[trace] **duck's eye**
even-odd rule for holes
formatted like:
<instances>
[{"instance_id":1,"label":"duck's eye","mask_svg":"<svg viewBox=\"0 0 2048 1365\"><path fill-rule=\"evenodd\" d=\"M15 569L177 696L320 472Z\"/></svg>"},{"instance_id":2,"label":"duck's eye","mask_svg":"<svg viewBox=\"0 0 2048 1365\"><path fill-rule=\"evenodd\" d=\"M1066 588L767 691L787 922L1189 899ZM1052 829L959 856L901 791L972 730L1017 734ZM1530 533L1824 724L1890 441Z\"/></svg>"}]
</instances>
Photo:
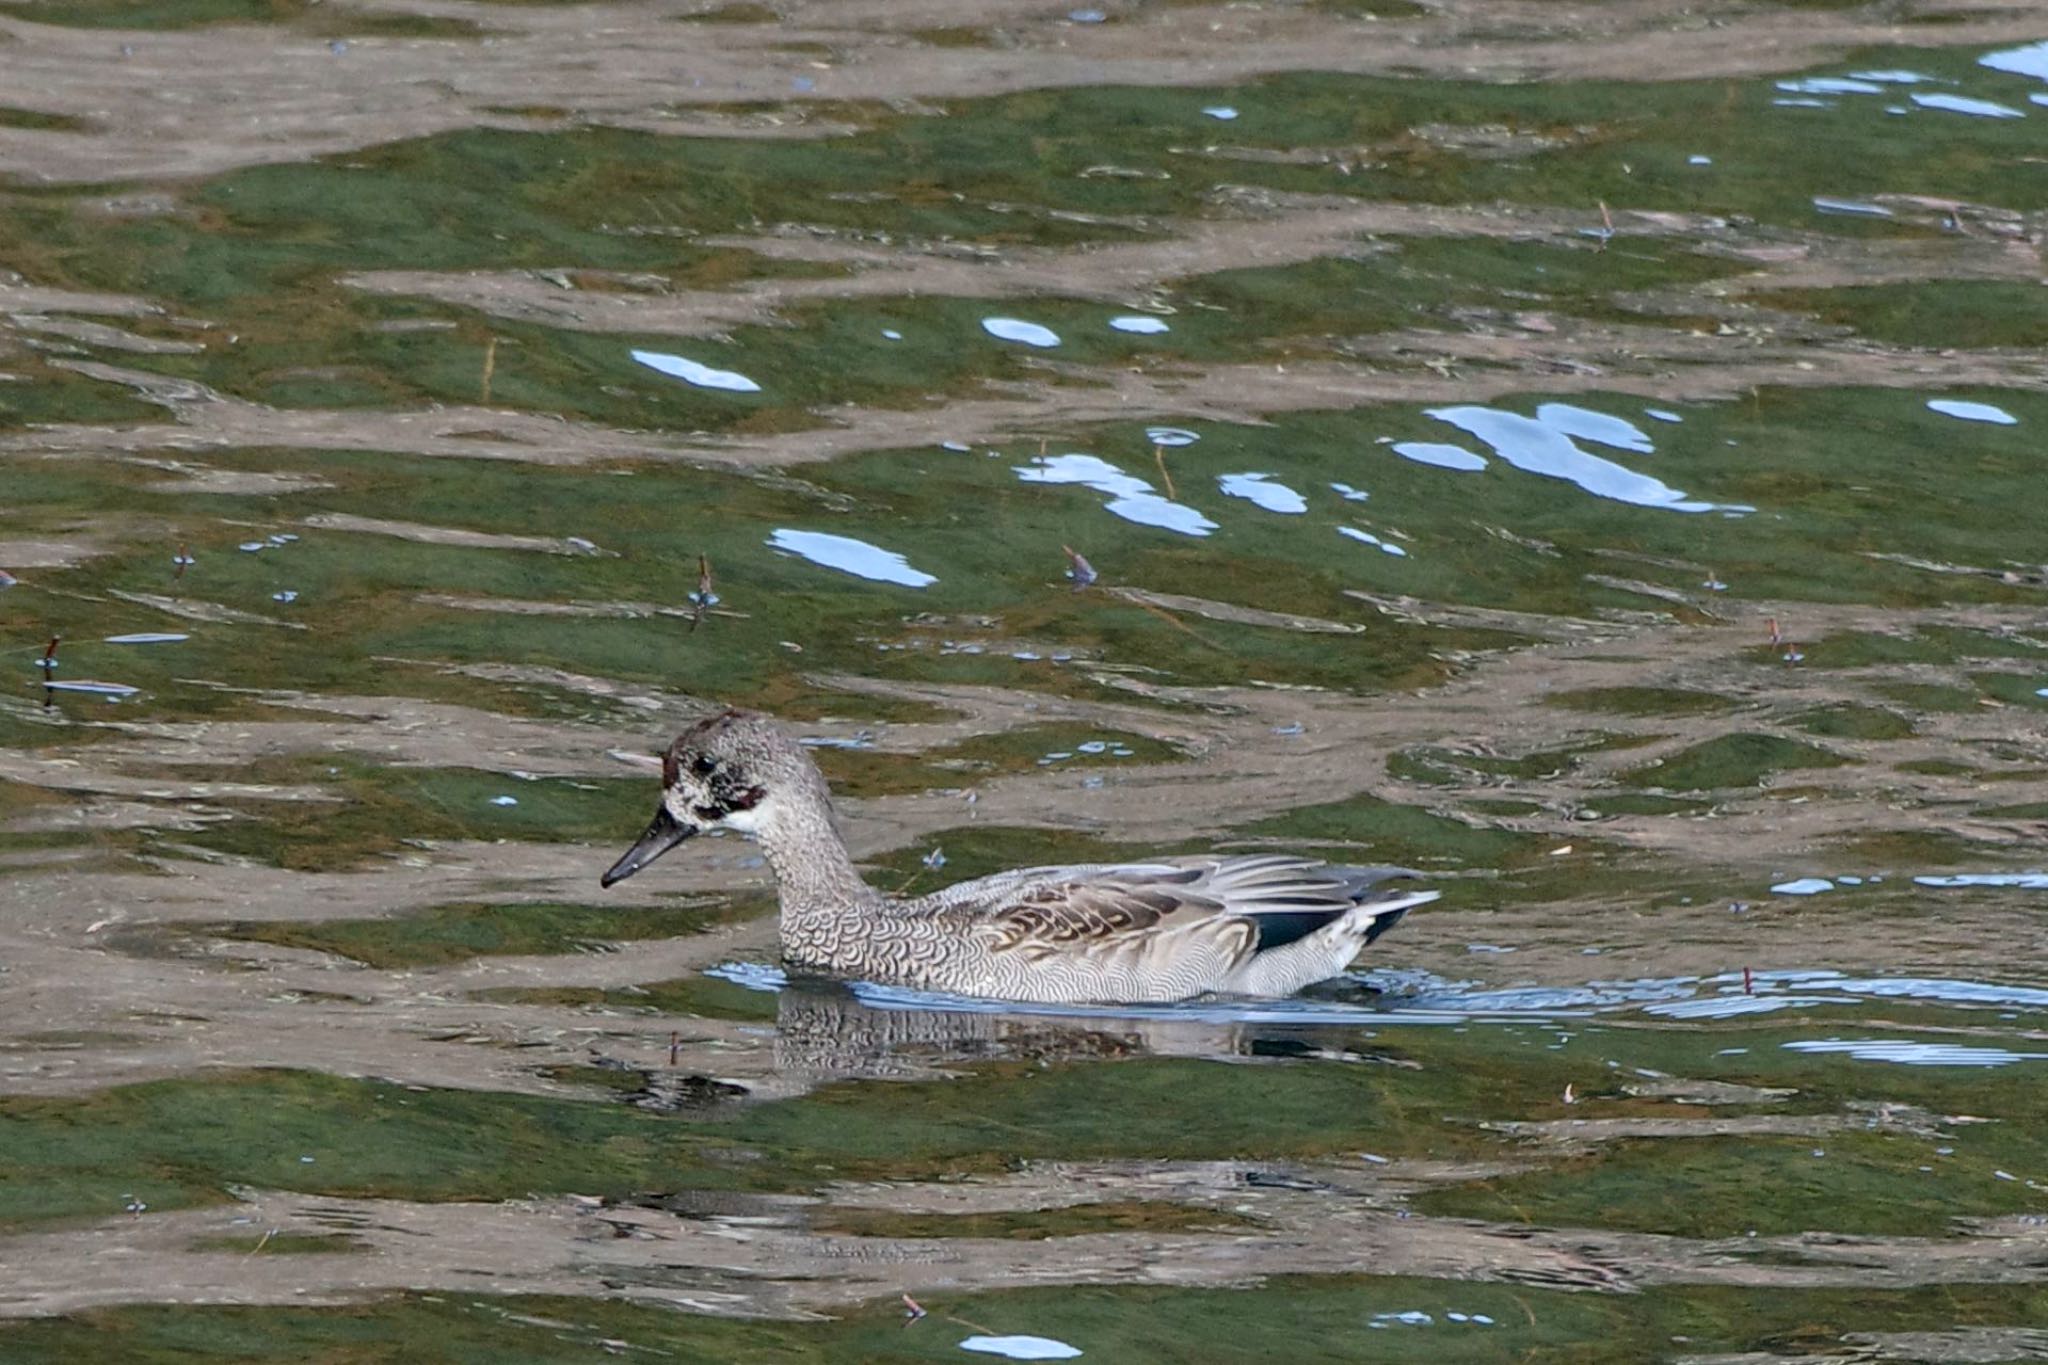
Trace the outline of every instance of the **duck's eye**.
<instances>
[{"instance_id":1,"label":"duck's eye","mask_svg":"<svg viewBox=\"0 0 2048 1365\"><path fill-rule=\"evenodd\" d=\"M700 754L694 760L692 766L693 772L700 777L707 777L716 771L718 767L717 761L709 756Z\"/></svg>"}]
</instances>

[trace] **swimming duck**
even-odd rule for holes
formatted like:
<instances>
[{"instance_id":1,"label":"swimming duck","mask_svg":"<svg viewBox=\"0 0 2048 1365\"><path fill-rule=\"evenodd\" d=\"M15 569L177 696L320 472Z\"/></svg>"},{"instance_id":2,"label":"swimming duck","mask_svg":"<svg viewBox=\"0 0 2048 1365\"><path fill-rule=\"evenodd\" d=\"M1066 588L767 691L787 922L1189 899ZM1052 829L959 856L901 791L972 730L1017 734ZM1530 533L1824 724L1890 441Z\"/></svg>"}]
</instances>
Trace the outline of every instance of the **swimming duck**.
<instances>
[{"instance_id":1,"label":"swimming duck","mask_svg":"<svg viewBox=\"0 0 2048 1365\"><path fill-rule=\"evenodd\" d=\"M1438 896L1412 885L1417 874L1403 868L1327 866L1309 859L1276 854L1178 856L1131 863L1039 867L1001 872L906 901L879 893L862 880L835 825L829 787L804 748L765 716L734 710L706 719L680 734L662 758L662 800L645 832L600 880L610 888L695 834L722 827L756 838L779 883L781 942L786 962L801 969L969 995L1038 1003L1166 1003L1211 993L1278 997L1337 974L1409 910Z\"/></svg>"}]
</instances>

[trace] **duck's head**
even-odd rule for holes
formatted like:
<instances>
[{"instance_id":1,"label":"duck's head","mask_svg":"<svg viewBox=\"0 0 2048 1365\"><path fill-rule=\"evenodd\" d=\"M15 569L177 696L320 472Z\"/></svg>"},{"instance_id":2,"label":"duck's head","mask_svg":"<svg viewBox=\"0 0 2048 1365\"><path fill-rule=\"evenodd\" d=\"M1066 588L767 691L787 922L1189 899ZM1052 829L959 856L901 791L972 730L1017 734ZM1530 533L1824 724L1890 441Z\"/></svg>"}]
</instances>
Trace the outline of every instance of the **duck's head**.
<instances>
[{"instance_id":1,"label":"duck's head","mask_svg":"<svg viewBox=\"0 0 2048 1365\"><path fill-rule=\"evenodd\" d=\"M632 875L686 839L712 829L727 828L754 833L777 803L778 794L821 781L806 754L764 716L732 709L694 725L677 737L661 759L662 799L650 824L629 850L601 877L606 888Z\"/></svg>"}]
</instances>

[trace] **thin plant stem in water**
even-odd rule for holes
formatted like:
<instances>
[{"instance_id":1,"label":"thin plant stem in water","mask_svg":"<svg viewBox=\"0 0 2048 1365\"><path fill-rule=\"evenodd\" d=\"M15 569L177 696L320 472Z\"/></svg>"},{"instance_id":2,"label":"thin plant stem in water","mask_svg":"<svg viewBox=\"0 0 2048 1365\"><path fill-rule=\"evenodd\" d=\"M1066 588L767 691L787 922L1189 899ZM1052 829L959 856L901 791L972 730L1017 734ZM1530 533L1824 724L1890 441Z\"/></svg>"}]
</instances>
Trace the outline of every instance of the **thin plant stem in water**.
<instances>
[{"instance_id":1,"label":"thin plant stem in water","mask_svg":"<svg viewBox=\"0 0 2048 1365\"><path fill-rule=\"evenodd\" d=\"M707 555L700 553L698 585L689 630L693 635L698 628L713 598L713 583L711 567Z\"/></svg>"}]
</instances>

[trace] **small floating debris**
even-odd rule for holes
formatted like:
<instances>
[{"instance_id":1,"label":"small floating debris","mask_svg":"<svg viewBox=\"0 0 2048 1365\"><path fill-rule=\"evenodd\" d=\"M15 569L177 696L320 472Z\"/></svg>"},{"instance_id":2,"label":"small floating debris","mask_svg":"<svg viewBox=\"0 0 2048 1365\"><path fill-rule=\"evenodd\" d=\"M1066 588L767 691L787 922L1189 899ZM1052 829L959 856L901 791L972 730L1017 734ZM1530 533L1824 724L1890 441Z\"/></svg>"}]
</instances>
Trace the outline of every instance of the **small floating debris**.
<instances>
[{"instance_id":1,"label":"small floating debris","mask_svg":"<svg viewBox=\"0 0 2048 1365\"><path fill-rule=\"evenodd\" d=\"M1476 471L1486 469L1488 462L1485 457L1448 443L1419 442L1397 442L1390 447L1396 454L1414 462L1447 469L1463 471Z\"/></svg>"},{"instance_id":2,"label":"small floating debris","mask_svg":"<svg viewBox=\"0 0 2048 1365\"><path fill-rule=\"evenodd\" d=\"M1991 101L1944 93L1925 93L1915 92L1908 95L1911 102L1920 107L1980 117L2003 119L2026 117L2023 111Z\"/></svg>"},{"instance_id":3,"label":"small floating debris","mask_svg":"<svg viewBox=\"0 0 2048 1365\"><path fill-rule=\"evenodd\" d=\"M136 687L115 683L83 680L71 681L46 680L43 685L47 691L80 693L118 698L133 695L140 690Z\"/></svg>"},{"instance_id":4,"label":"small floating debris","mask_svg":"<svg viewBox=\"0 0 2048 1365\"><path fill-rule=\"evenodd\" d=\"M1688 157L1688 164L1694 166L1707 166L1712 164L1712 158L1708 156L1699 154L1695 154Z\"/></svg>"},{"instance_id":5,"label":"small floating debris","mask_svg":"<svg viewBox=\"0 0 2048 1365\"><path fill-rule=\"evenodd\" d=\"M1778 107L1791 107L1825 109L1835 108L1833 101L1806 97L1785 97L1773 99L1772 104Z\"/></svg>"},{"instance_id":6,"label":"small floating debris","mask_svg":"<svg viewBox=\"0 0 2048 1365\"><path fill-rule=\"evenodd\" d=\"M631 351L632 359L649 368L682 380L696 387L743 393L760 392L760 386L750 378L735 371L716 369L678 355L638 350Z\"/></svg>"},{"instance_id":7,"label":"small floating debris","mask_svg":"<svg viewBox=\"0 0 2048 1365\"><path fill-rule=\"evenodd\" d=\"M1050 1360L1078 1358L1084 1353L1077 1348L1057 1340L1031 1335L975 1335L960 1341L959 1348L967 1351L997 1355L1018 1360Z\"/></svg>"},{"instance_id":8,"label":"small floating debris","mask_svg":"<svg viewBox=\"0 0 2048 1365\"><path fill-rule=\"evenodd\" d=\"M1166 333L1170 331L1169 325L1159 318L1142 315L1126 315L1112 318L1108 324L1111 328L1120 332L1135 334L1153 335Z\"/></svg>"},{"instance_id":9,"label":"small floating debris","mask_svg":"<svg viewBox=\"0 0 2048 1365\"><path fill-rule=\"evenodd\" d=\"M1003 340L1011 341L1039 348L1051 348L1061 345L1061 338L1050 329L1035 323L1012 318L990 317L981 320L982 328L991 335Z\"/></svg>"},{"instance_id":10,"label":"small floating debris","mask_svg":"<svg viewBox=\"0 0 2048 1365\"><path fill-rule=\"evenodd\" d=\"M886 339L894 341L899 341L903 339L903 334L897 330L884 328L880 334Z\"/></svg>"},{"instance_id":11,"label":"small floating debris","mask_svg":"<svg viewBox=\"0 0 2048 1365\"><path fill-rule=\"evenodd\" d=\"M825 533L779 528L765 543L775 549L796 555L812 562L866 579L921 589L937 581L936 576L911 568L904 556L853 538Z\"/></svg>"},{"instance_id":12,"label":"small floating debris","mask_svg":"<svg viewBox=\"0 0 2048 1365\"><path fill-rule=\"evenodd\" d=\"M947 860L941 847L936 846L921 859L922 866L930 870L937 870L945 866Z\"/></svg>"},{"instance_id":13,"label":"small floating debris","mask_svg":"<svg viewBox=\"0 0 2048 1365\"><path fill-rule=\"evenodd\" d=\"M244 552L258 552L270 547L267 541L242 542L238 548Z\"/></svg>"},{"instance_id":14,"label":"small floating debris","mask_svg":"<svg viewBox=\"0 0 2048 1365\"><path fill-rule=\"evenodd\" d=\"M1401 1312L1383 1312L1374 1314L1367 1324L1371 1327L1382 1328L1396 1324L1406 1326L1427 1326L1433 1324L1434 1320L1433 1316L1425 1312L1412 1310Z\"/></svg>"},{"instance_id":15,"label":"small floating debris","mask_svg":"<svg viewBox=\"0 0 2048 1365\"><path fill-rule=\"evenodd\" d=\"M490 804L501 807L513 807L519 804L518 799L509 795L499 795L490 798Z\"/></svg>"},{"instance_id":16,"label":"small floating debris","mask_svg":"<svg viewBox=\"0 0 2048 1365\"><path fill-rule=\"evenodd\" d=\"M1658 421L1670 423L1682 423L1683 417L1679 414L1665 409L1647 408L1643 410L1646 416Z\"/></svg>"},{"instance_id":17,"label":"small floating debris","mask_svg":"<svg viewBox=\"0 0 2048 1365\"><path fill-rule=\"evenodd\" d=\"M941 442L941 449L953 453L970 453L972 448L969 443L953 440Z\"/></svg>"},{"instance_id":18,"label":"small floating debris","mask_svg":"<svg viewBox=\"0 0 2048 1365\"><path fill-rule=\"evenodd\" d=\"M1928 401L1926 407L1940 414L1964 420L2001 425L2017 425L2019 419L1995 405L1961 400L1936 399Z\"/></svg>"},{"instance_id":19,"label":"small floating debris","mask_svg":"<svg viewBox=\"0 0 2048 1365\"><path fill-rule=\"evenodd\" d=\"M1196 443L1201 437L1196 433L1185 429L1163 426L1152 426L1145 429L1146 439L1153 445L1171 448L1186 446Z\"/></svg>"},{"instance_id":20,"label":"small floating debris","mask_svg":"<svg viewBox=\"0 0 2048 1365\"><path fill-rule=\"evenodd\" d=\"M1371 497L1370 493L1341 482L1333 482L1328 486L1347 501L1366 501Z\"/></svg>"},{"instance_id":21,"label":"small floating debris","mask_svg":"<svg viewBox=\"0 0 2048 1365\"><path fill-rule=\"evenodd\" d=\"M1235 107L1224 105L1206 107L1202 108L1202 113L1214 119L1222 121L1233 121L1239 117L1239 112Z\"/></svg>"},{"instance_id":22,"label":"small floating debris","mask_svg":"<svg viewBox=\"0 0 2048 1365\"><path fill-rule=\"evenodd\" d=\"M1835 882L1825 878L1804 878L1773 885L1770 889L1773 893L1794 896L1810 896L1835 889Z\"/></svg>"},{"instance_id":23,"label":"small floating debris","mask_svg":"<svg viewBox=\"0 0 2048 1365\"><path fill-rule=\"evenodd\" d=\"M271 600L284 604L295 602L300 594L295 590L284 589L271 594Z\"/></svg>"},{"instance_id":24,"label":"small floating debris","mask_svg":"<svg viewBox=\"0 0 2048 1365\"><path fill-rule=\"evenodd\" d=\"M189 634L164 632L144 632L106 637L104 642L115 644L150 644L183 642L190 638Z\"/></svg>"},{"instance_id":25,"label":"small floating debris","mask_svg":"<svg viewBox=\"0 0 2048 1365\"><path fill-rule=\"evenodd\" d=\"M1272 480L1272 474L1258 472L1218 475L1218 483L1224 494L1250 501L1266 511L1283 514L1301 514L1307 511L1307 501L1297 492Z\"/></svg>"}]
</instances>

